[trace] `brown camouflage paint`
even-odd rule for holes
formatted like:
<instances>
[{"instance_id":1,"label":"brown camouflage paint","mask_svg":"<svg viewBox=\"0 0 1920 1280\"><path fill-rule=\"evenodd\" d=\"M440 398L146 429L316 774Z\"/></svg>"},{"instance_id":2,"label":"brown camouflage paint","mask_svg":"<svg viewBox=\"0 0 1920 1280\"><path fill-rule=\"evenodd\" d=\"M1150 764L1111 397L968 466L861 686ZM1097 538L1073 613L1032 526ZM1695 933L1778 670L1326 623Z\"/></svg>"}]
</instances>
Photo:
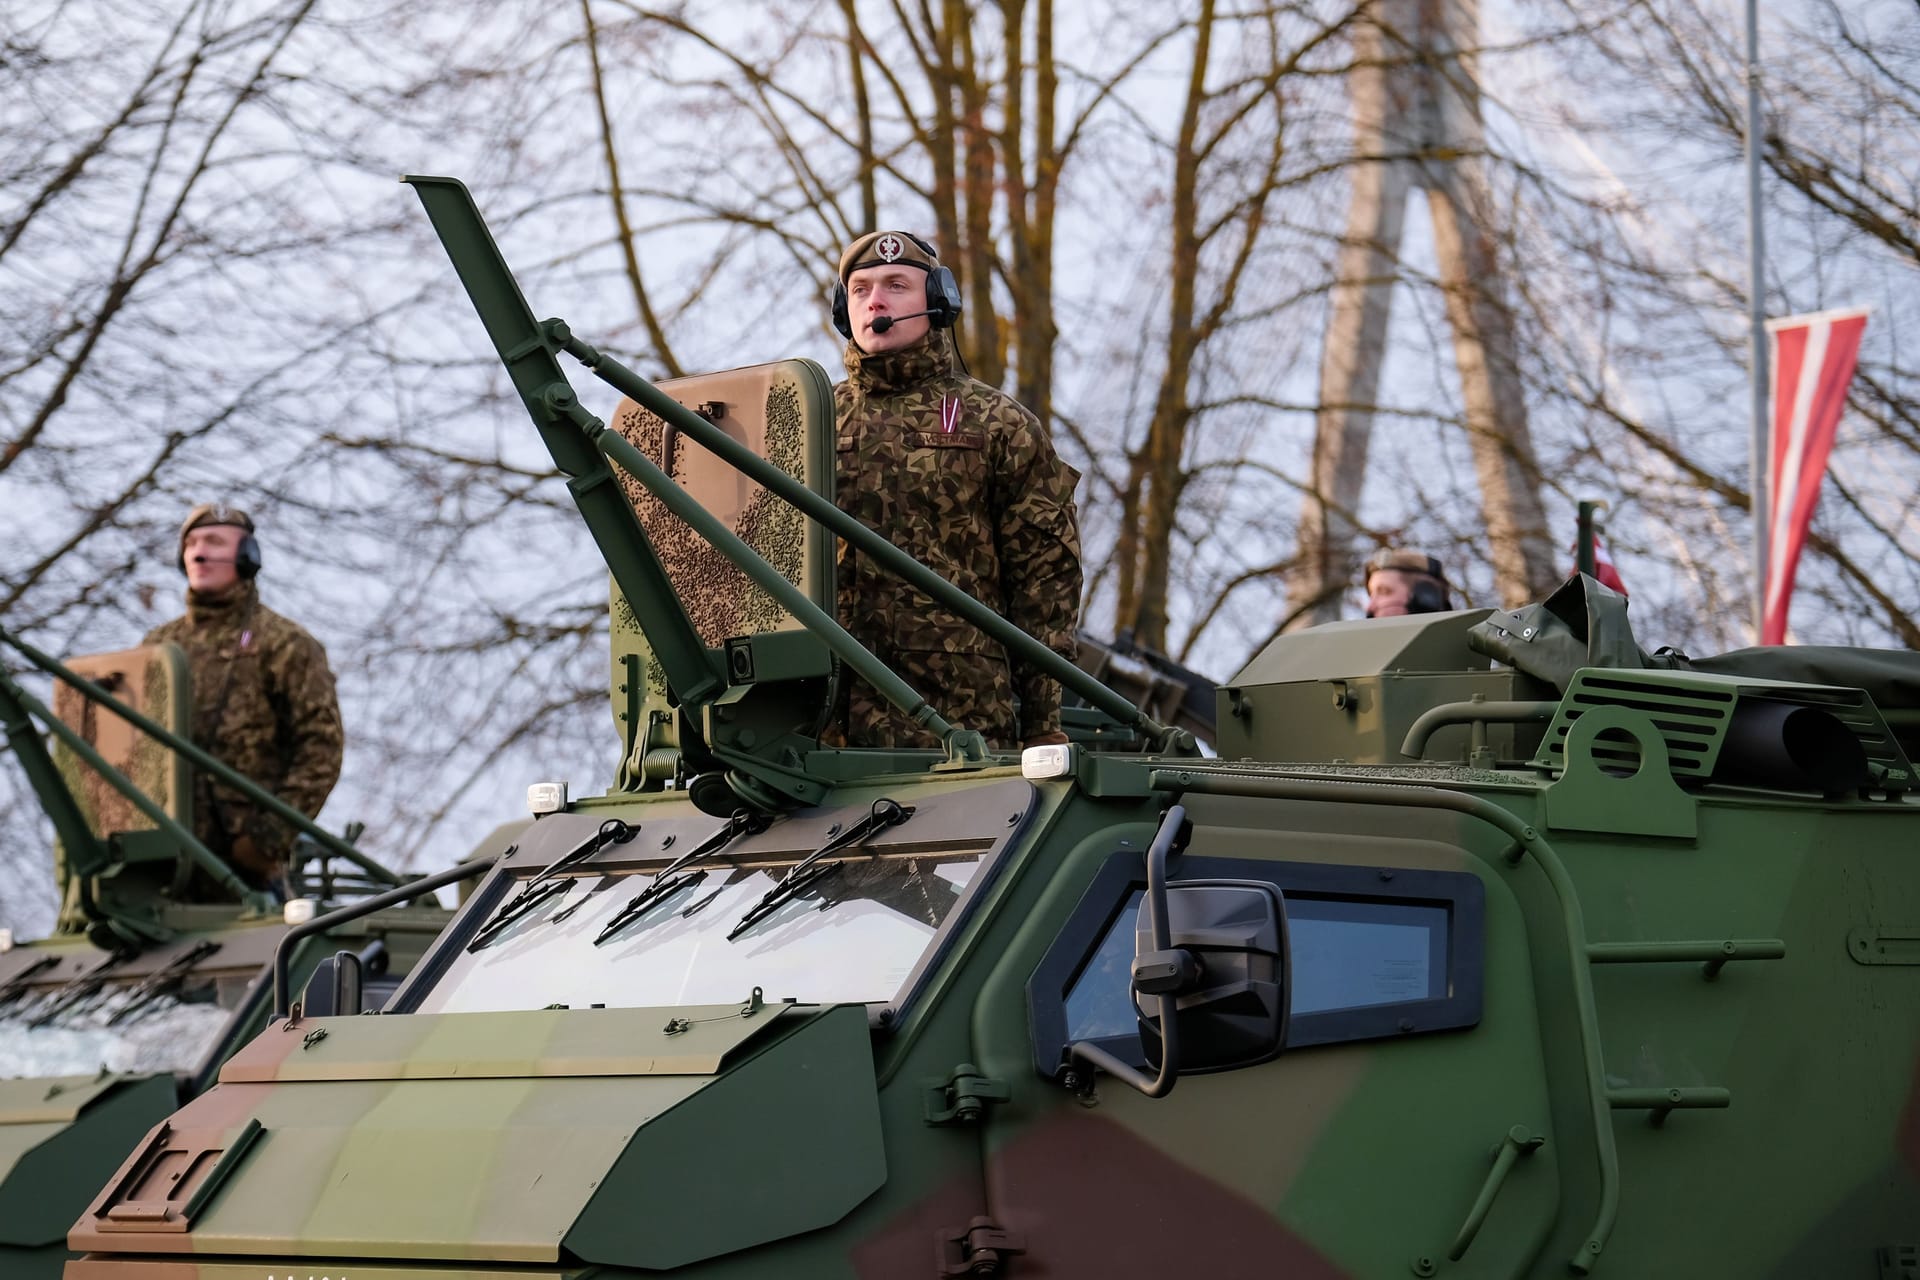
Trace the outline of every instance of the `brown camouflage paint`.
<instances>
[{"instance_id":1,"label":"brown camouflage paint","mask_svg":"<svg viewBox=\"0 0 1920 1280\"><path fill-rule=\"evenodd\" d=\"M215 1147L253 1119L264 1131L188 1232L103 1230L98 1225L142 1160L136 1152L68 1237L73 1249L239 1254L260 1253L257 1225L271 1222L290 1256L526 1262L559 1261L559 1241L637 1129L711 1083L726 1054L786 1023L792 1011L772 1006L752 1020L730 1005L688 1008L689 1029L668 1036L658 1010L592 1010L303 1020L271 1026L224 1067L219 1085L170 1119L175 1145L198 1134ZM396 1199L395 1187L433 1187L432 1204Z\"/></svg>"},{"instance_id":2,"label":"brown camouflage paint","mask_svg":"<svg viewBox=\"0 0 1920 1280\"><path fill-rule=\"evenodd\" d=\"M1005 1227L1026 1237L1028 1251L1019 1258L1018 1273L1021 1277L1204 1276L1211 1280L1341 1280L1345 1273L1237 1188L1202 1174L1097 1112L1063 1110L1024 1131L988 1157L986 1178Z\"/></svg>"},{"instance_id":3,"label":"brown camouflage paint","mask_svg":"<svg viewBox=\"0 0 1920 1280\"><path fill-rule=\"evenodd\" d=\"M731 467L713 464L709 454L632 400L625 400L613 416L613 427L795 585L810 591L812 526L799 511ZM729 638L798 626L789 613L739 568L715 553L636 478L620 470L617 477L703 642L717 649ZM759 366L665 383L662 389L690 407L721 405L712 421L731 436L810 488L804 397L794 369L788 363Z\"/></svg>"},{"instance_id":4,"label":"brown camouflage paint","mask_svg":"<svg viewBox=\"0 0 1920 1280\"><path fill-rule=\"evenodd\" d=\"M88 699L63 681L54 681L52 705L56 716L83 736L112 765L177 818L187 798L179 775L186 766L169 750L114 713ZM175 701L183 695L175 687L178 658L154 645L130 650L70 658L66 664L78 674L102 686L115 697L168 727L186 730L185 717L174 715ZM84 809L92 832L103 837L116 832L146 830L155 826L130 800L62 746L56 746L56 757L65 779Z\"/></svg>"}]
</instances>

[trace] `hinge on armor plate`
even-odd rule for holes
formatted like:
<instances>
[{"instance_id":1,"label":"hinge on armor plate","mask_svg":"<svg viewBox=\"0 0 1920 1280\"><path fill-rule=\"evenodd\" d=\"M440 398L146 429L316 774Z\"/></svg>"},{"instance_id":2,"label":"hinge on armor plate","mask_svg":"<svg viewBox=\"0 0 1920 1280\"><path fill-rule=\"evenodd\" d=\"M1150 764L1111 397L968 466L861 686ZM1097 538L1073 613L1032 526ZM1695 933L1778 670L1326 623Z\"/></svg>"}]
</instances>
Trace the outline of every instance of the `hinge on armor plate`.
<instances>
[{"instance_id":1,"label":"hinge on armor plate","mask_svg":"<svg viewBox=\"0 0 1920 1280\"><path fill-rule=\"evenodd\" d=\"M1005 1230L988 1217L974 1217L964 1230L946 1229L940 1232L937 1243L938 1275L942 1277L997 1277L1005 1275L1008 1259L1025 1252L1023 1238Z\"/></svg>"},{"instance_id":2,"label":"hinge on armor plate","mask_svg":"<svg viewBox=\"0 0 1920 1280\"><path fill-rule=\"evenodd\" d=\"M928 1085L925 1094L924 1118L928 1125L967 1124L977 1123L983 1116L989 1102L1007 1102L1011 1095L1010 1085L1005 1081L985 1076L973 1063L962 1063L952 1071L946 1081Z\"/></svg>"},{"instance_id":3,"label":"hinge on armor plate","mask_svg":"<svg viewBox=\"0 0 1920 1280\"><path fill-rule=\"evenodd\" d=\"M1877 1251L1880 1280L1920 1280L1920 1246L1912 1245L1881 1246Z\"/></svg>"}]
</instances>

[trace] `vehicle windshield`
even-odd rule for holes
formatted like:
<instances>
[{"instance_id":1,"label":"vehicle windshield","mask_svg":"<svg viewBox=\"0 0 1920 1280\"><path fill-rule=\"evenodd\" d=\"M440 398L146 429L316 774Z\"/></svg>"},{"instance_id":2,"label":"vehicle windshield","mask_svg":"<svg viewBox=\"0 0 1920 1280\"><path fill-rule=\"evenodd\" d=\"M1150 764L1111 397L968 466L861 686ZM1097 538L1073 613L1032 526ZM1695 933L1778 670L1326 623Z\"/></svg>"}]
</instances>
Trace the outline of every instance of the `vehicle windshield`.
<instances>
[{"instance_id":1,"label":"vehicle windshield","mask_svg":"<svg viewBox=\"0 0 1920 1280\"><path fill-rule=\"evenodd\" d=\"M58 1076L88 1074L100 1071L190 1073L198 1069L246 991L244 981L221 982L197 976L175 993L151 997L137 993L138 980L104 985L89 998L76 1000L66 1007L55 1007L56 991L0 1009L0 1076Z\"/></svg>"},{"instance_id":2,"label":"vehicle windshield","mask_svg":"<svg viewBox=\"0 0 1920 1280\"><path fill-rule=\"evenodd\" d=\"M904 852L852 850L816 862L799 893L729 940L746 916L806 853L715 861L689 869L641 913L618 925L615 918L650 884L658 868L576 876L564 892L470 950L462 951L416 1007L422 1013L540 1009L557 1004L575 1008L704 1005L742 1002L758 987L770 1003L788 999L809 1003L884 1003L895 1001L986 862L986 843L966 847ZM524 878L505 887L503 902L526 884Z\"/></svg>"}]
</instances>

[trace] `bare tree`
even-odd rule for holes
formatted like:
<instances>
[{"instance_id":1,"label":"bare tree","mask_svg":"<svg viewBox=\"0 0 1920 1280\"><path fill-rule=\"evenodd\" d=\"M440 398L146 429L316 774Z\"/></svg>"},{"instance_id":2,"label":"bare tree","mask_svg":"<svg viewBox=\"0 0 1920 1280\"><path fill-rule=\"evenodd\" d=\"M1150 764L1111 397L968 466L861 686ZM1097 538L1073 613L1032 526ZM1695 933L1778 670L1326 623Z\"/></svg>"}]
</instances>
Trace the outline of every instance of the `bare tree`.
<instances>
[{"instance_id":1,"label":"bare tree","mask_svg":"<svg viewBox=\"0 0 1920 1280\"><path fill-rule=\"evenodd\" d=\"M605 574L397 170L465 175L534 303L648 373L668 375L800 354L837 362L823 298L840 245L880 223L933 232L968 292L959 346L973 371L1032 406L1080 469L1091 612L1224 676L1288 621L1308 495L1363 543L1411 539L1448 559L1469 602L1512 595L1488 535L1495 514L1538 528L1517 500L1483 506L1486 421L1523 398L1544 521L1565 567L1575 499L1611 497L1614 541L1647 639L1725 648L1743 638L1746 484L1733 37L1698 0L1536 1L1491 16L1473 49L1485 110L1477 251L1507 266L1515 367L1488 397L1459 381L1451 336L1476 295L1410 210L1379 385L1352 404L1326 404L1317 380L1357 169L1347 77L1372 68L1351 0L1060 6L1056 0L768 0L742 25L737 4L590 0L567 5L134 2L9 7L0 20L0 510L7 512L0 601L8 625L56 652L120 647L177 608L173 529L190 502L218 495L252 507L264 526L267 600L319 633L339 670L350 735L346 777L325 822L368 818L370 848L399 865L446 861L515 809L525 780L611 778L618 744L606 703ZM1920 397L1900 343L1912 297L1917 49L1893 7L1808 1L1769 10L1770 212L1776 232L1775 311L1868 300L1877 310L1795 616L1807 638L1914 644ZM1342 412L1372 419L1365 491L1349 501L1313 469L1315 421ZM41 891L46 833L17 803L5 806L0 909L18 922Z\"/></svg>"},{"instance_id":2,"label":"bare tree","mask_svg":"<svg viewBox=\"0 0 1920 1280\"><path fill-rule=\"evenodd\" d=\"M1557 581L1515 349L1515 325L1501 281L1508 265L1498 254L1494 207L1483 170L1486 146L1480 106L1478 4L1472 0L1378 0L1356 27L1356 58L1349 85L1354 104L1356 165L1321 371L1312 488L1302 514L1298 568L1289 597L1294 626L1332 621L1355 568L1351 515L1360 505L1408 195L1417 187L1427 190L1436 244L1496 583L1508 605L1539 597Z\"/></svg>"},{"instance_id":3,"label":"bare tree","mask_svg":"<svg viewBox=\"0 0 1920 1280\"><path fill-rule=\"evenodd\" d=\"M264 596L322 636L339 671L350 733L348 778L326 820L371 819L374 851L401 865L429 855L419 817L496 755L461 752L462 730L481 742L544 729L555 761L580 762L545 705L605 683L592 643L560 684L494 677L565 644L566 626L536 603L552 577L501 570L565 551L573 526L557 483L501 425L493 367L442 341L451 281L421 251L431 239L392 181L394 120L432 114L436 82L430 53L392 66L387 30L321 22L311 1L252 4L14 6L0 20L0 55L7 67L0 165L0 499L7 513L0 600L8 628L57 653L124 647L181 606L173 562L177 524L192 502L219 497L252 509L267 547ZM44 924L51 902L50 837L12 768L1 769L0 917ZM423 681L417 653L440 646L457 651ZM534 531L500 529L533 514Z\"/></svg>"},{"instance_id":4,"label":"bare tree","mask_svg":"<svg viewBox=\"0 0 1920 1280\"><path fill-rule=\"evenodd\" d=\"M1740 162L1745 130L1741 32L1723 11L1687 0L1640 0L1593 24L1564 57L1590 88L1585 100L1561 104L1562 121L1612 158L1612 217L1583 231L1589 296L1603 299L1608 322L1585 337L1586 353L1538 392L1576 408L1612 460L1644 473L1653 486L1620 485L1670 505L1649 515L1648 553L1680 588L1661 616L1687 643L1741 643L1751 590L1741 573L1750 507L1744 452L1745 307ZM1801 575L1794 621L1799 638L1920 646L1910 604L1920 586L1920 536L1915 535L1915 373L1903 343L1920 256L1914 231L1920 166L1910 125L1920 105L1920 58L1906 5L1809 3L1766 7L1763 29L1765 212L1769 225L1768 312L1778 315L1862 302L1876 307ZM1574 315L1554 317L1564 347Z\"/></svg>"}]
</instances>

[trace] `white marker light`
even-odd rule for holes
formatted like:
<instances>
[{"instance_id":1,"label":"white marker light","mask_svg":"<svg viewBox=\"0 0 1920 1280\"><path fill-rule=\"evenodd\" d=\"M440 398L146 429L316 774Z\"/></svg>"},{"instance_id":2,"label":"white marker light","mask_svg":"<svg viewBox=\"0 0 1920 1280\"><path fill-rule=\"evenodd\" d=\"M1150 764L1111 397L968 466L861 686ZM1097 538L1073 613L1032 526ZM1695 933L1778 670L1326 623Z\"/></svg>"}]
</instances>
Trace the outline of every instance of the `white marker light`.
<instances>
[{"instance_id":1,"label":"white marker light","mask_svg":"<svg viewBox=\"0 0 1920 1280\"><path fill-rule=\"evenodd\" d=\"M568 788L566 782L542 782L530 785L527 790L527 808L533 816L537 817L565 810L568 802Z\"/></svg>"},{"instance_id":2,"label":"white marker light","mask_svg":"<svg viewBox=\"0 0 1920 1280\"><path fill-rule=\"evenodd\" d=\"M14 948L13 931L9 928L0 928L0 955L8 952Z\"/></svg>"},{"instance_id":3,"label":"white marker light","mask_svg":"<svg viewBox=\"0 0 1920 1280\"><path fill-rule=\"evenodd\" d=\"M314 898L293 898L283 904L283 920L289 927L304 924L315 918L318 904Z\"/></svg>"},{"instance_id":4,"label":"white marker light","mask_svg":"<svg viewBox=\"0 0 1920 1280\"><path fill-rule=\"evenodd\" d=\"M1042 780L1072 775L1074 768L1074 750L1071 744L1052 744L1026 748L1022 754L1021 761L1022 775L1029 780Z\"/></svg>"}]
</instances>

